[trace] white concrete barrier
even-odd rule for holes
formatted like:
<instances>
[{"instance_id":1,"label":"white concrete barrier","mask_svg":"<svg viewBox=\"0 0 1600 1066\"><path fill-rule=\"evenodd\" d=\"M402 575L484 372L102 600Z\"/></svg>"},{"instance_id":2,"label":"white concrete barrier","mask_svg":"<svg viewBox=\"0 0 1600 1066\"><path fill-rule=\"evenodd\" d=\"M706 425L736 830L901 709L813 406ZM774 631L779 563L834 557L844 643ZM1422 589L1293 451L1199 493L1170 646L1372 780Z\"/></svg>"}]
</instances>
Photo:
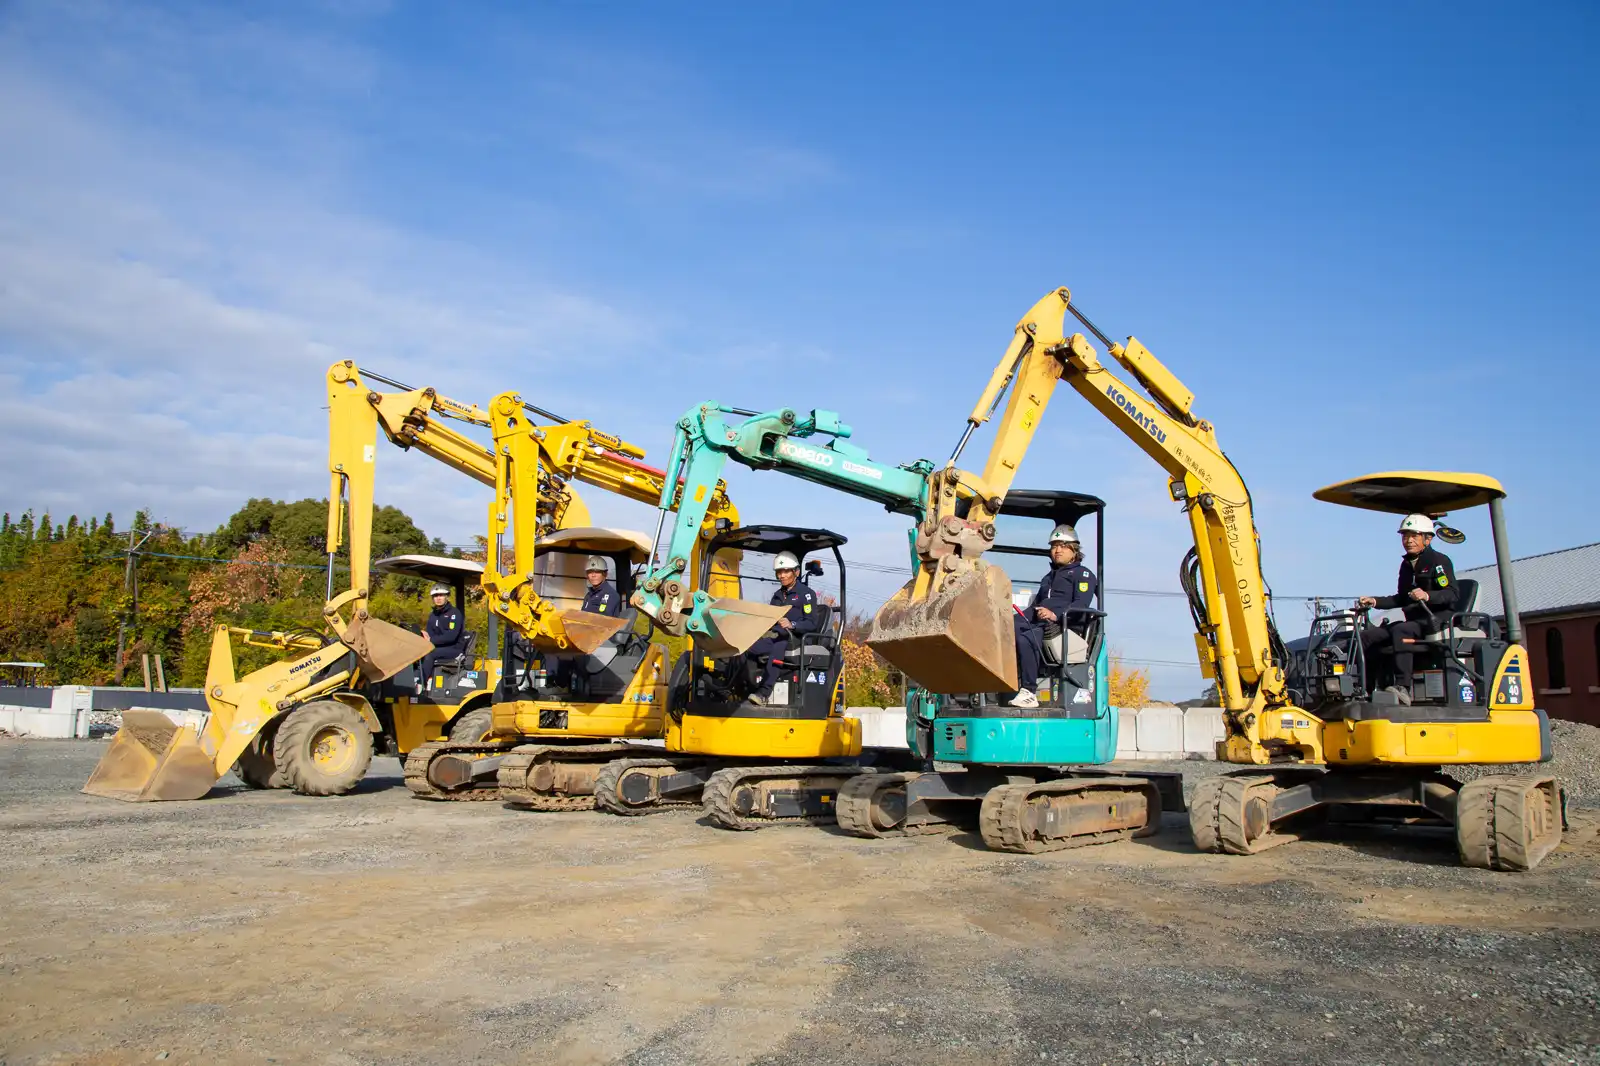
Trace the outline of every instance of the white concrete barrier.
<instances>
[{"instance_id":1,"label":"white concrete barrier","mask_svg":"<svg viewBox=\"0 0 1600 1066\"><path fill-rule=\"evenodd\" d=\"M1139 709L1136 721L1136 743L1139 759L1180 759L1186 756L1184 744L1184 711L1178 707L1156 706L1147 706Z\"/></svg>"},{"instance_id":2,"label":"white concrete barrier","mask_svg":"<svg viewBox=\"0 0 1600 1066\"><path fill-rule=\"evenodd\" d=\"M1139 708L1117 708L1119 718L1116 755L1116 759L1137 759L1139 755L1137 739L1137 722L1139 714Z\"/></svg>"},{"instance_id":3,"label":"white concrete barrier","mask_svg":"<svg viewBox=\"0 0 1600 1066\"><path fill-rule=\"evenodd\" d=\"M19 736L55 739L87 738L89 734L88 710L63 712L50 709L15 707L0 708L0 727Z\"/></svg>"},{"instance_id":4,"label":"white concrete barrier","mask_svg":"<svg viewBox=\"0 0 1600 1066\"><path fill-rule=\"evenodd\" d=\"M885 748L905 750L907 746L906 739L906 711L904 707L852 707L845 710L845 716L859 720L862 725L862 744L864 748Z\"/></svg>"},{"instance_id":5,"label":"white concrete barrier","mask_svg":"<svg viewBox=\"0 0 1600 1066\"><path fill-rule=\"evenodd\" d=\"M1187 753L1202 755L1208 758L1215 758L1217 743L1224 740L1226 736L1222 710L1218 708L1206 708L1192 707L1184 711L1184 748Z\"/></svg>"}]
</instances>

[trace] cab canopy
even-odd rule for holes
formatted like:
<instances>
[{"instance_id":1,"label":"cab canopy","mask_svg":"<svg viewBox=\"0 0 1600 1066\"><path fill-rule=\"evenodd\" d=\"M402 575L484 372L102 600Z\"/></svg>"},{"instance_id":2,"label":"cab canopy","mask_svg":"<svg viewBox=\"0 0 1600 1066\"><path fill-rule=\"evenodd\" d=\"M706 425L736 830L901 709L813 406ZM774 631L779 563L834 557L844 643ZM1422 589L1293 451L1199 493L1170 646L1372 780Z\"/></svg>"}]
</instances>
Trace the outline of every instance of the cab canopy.
<instances>
[{"instance_id":1,"label":"cab canopy","mask_svg":"<svg viewBox=\"0 0 1600 1066\"><path fill-rule=\"evenodd\" d=\"M464 559L416 554L407 554L382 559L372 563L372 569L378 573L395 574L448 584L461 583L475 586L481 578L484 564Z\"/></svg>"},{"instance_id":2,"label":"cab canopy","mask_svg":"<svg viewBox=\"0 0 1600 1066\"><path fill-rule=\"evenodd\" d=\"M598 527L578 527L558 530L540 537L536 543L536 552L563 552L592 554L610 556L626 556L631 564L642 564L649 556L652 541L644 534L636 531Z\"/></svg>"},{"instance_id":3,"label":"cab canopy","mask_svg":"<svg viewBox=\"0 0 1600 1066\"><path fill-rule=\"evenodd\" d=\"M1487 504L1507 495L1500 483L1488 475L1460 472L1400 471L1371 474L1324 487L1313 493L1314 499L1339 505L1398 514L1420 513L1434 516Z\"/></svg>"}]
</instances>

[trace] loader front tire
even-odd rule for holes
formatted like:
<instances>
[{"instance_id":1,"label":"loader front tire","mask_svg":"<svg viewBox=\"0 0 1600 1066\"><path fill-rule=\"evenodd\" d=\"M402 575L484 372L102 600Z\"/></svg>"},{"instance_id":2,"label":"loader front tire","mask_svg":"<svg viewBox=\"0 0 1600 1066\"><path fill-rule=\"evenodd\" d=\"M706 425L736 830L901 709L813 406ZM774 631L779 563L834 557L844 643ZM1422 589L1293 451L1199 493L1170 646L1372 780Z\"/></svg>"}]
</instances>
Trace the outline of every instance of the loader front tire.
<instances>
[{"instance_id":1,"label":"loader front tire","mask_svg":"<svg viewBox=\"0 0 1600 1066\"><path fill-rule=\"evenodd\" d=\"M239 756L233 768L236 775L251 789L281 789L290 787L289 782L278 766L274 750L277 731L282 719L274 719L262 728Z\"/></svg>"},{"instance_id":2,"label":"loader front tire","mask_svg":"<svg viewBox=\"0 0 1600 1066\"><path fill-rule=\"evenodd\" d=\"M365 776L373 754L372 735L360 715L344 704L334 701L315 701L290 712L279 727L274 745L274 756L279 769L295 792L307 795L336 795L350 792Z\"/></svg>"}]
</instances>

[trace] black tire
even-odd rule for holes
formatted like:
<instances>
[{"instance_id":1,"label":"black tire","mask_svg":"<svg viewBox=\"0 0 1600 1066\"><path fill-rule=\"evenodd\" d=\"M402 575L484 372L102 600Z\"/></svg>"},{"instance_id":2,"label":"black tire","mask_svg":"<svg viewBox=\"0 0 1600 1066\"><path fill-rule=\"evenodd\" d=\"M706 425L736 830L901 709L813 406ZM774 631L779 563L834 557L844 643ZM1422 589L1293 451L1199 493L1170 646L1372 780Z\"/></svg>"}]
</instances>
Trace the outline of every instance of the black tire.
<instances>
[{"instance_id":1,"label":"black tire","mask_svg":"<svg viewBox=\"0 0 1600 1066\"><path fill-rule=\"evenodd\" d=\"M283 720L274 743L275 761L294 792L307 795L335 795L347 793L365 776L373 754L373 738L360 714L344 704L332 700L312 702L294 710Z\"/></svg>"},{"instance_id":2,"label":"black tire","mask_svg":"<svg viewBox=\"0 0 1600 1066\"><path fill-rule=\"evenodd\" d=\"M459 743L479 743L488 738L492 729L493 721L492 705L484 704L463 712L451 723L448 735L450 740Z\"/></svg>"},{"instance_id":3,"label":"black tire","mask_svg":"<svg viewBox=\"0 0 1600 1066\"><path fill-rule=\"evenodd\" d=\"M253 789L281 789L290 787L288 779L280 770L277 764L274 751L276 735L282 719L273 719L262 728L239 756L233 768L236 775L244 784Z\"/></svg>"}]
</instances>

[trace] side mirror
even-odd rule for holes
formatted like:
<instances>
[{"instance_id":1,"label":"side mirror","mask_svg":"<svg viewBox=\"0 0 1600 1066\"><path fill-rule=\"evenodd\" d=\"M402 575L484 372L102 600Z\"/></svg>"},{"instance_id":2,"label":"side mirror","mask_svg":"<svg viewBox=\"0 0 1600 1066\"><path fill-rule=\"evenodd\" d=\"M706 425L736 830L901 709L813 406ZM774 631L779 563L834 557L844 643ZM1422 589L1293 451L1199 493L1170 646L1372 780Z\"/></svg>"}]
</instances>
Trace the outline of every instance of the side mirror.
<instances>
[{"instance_id":1,"label":"side mirror","mask_svg":"<svg viewBox=\"0 0 1600 1066\"><path fill-rule=\"evenodd\" d=\"M822 564L818 560L812 559L805 562L804 567L804 572L809 576L820 576L824 573Z\"/></svg>"}]
</instances>

